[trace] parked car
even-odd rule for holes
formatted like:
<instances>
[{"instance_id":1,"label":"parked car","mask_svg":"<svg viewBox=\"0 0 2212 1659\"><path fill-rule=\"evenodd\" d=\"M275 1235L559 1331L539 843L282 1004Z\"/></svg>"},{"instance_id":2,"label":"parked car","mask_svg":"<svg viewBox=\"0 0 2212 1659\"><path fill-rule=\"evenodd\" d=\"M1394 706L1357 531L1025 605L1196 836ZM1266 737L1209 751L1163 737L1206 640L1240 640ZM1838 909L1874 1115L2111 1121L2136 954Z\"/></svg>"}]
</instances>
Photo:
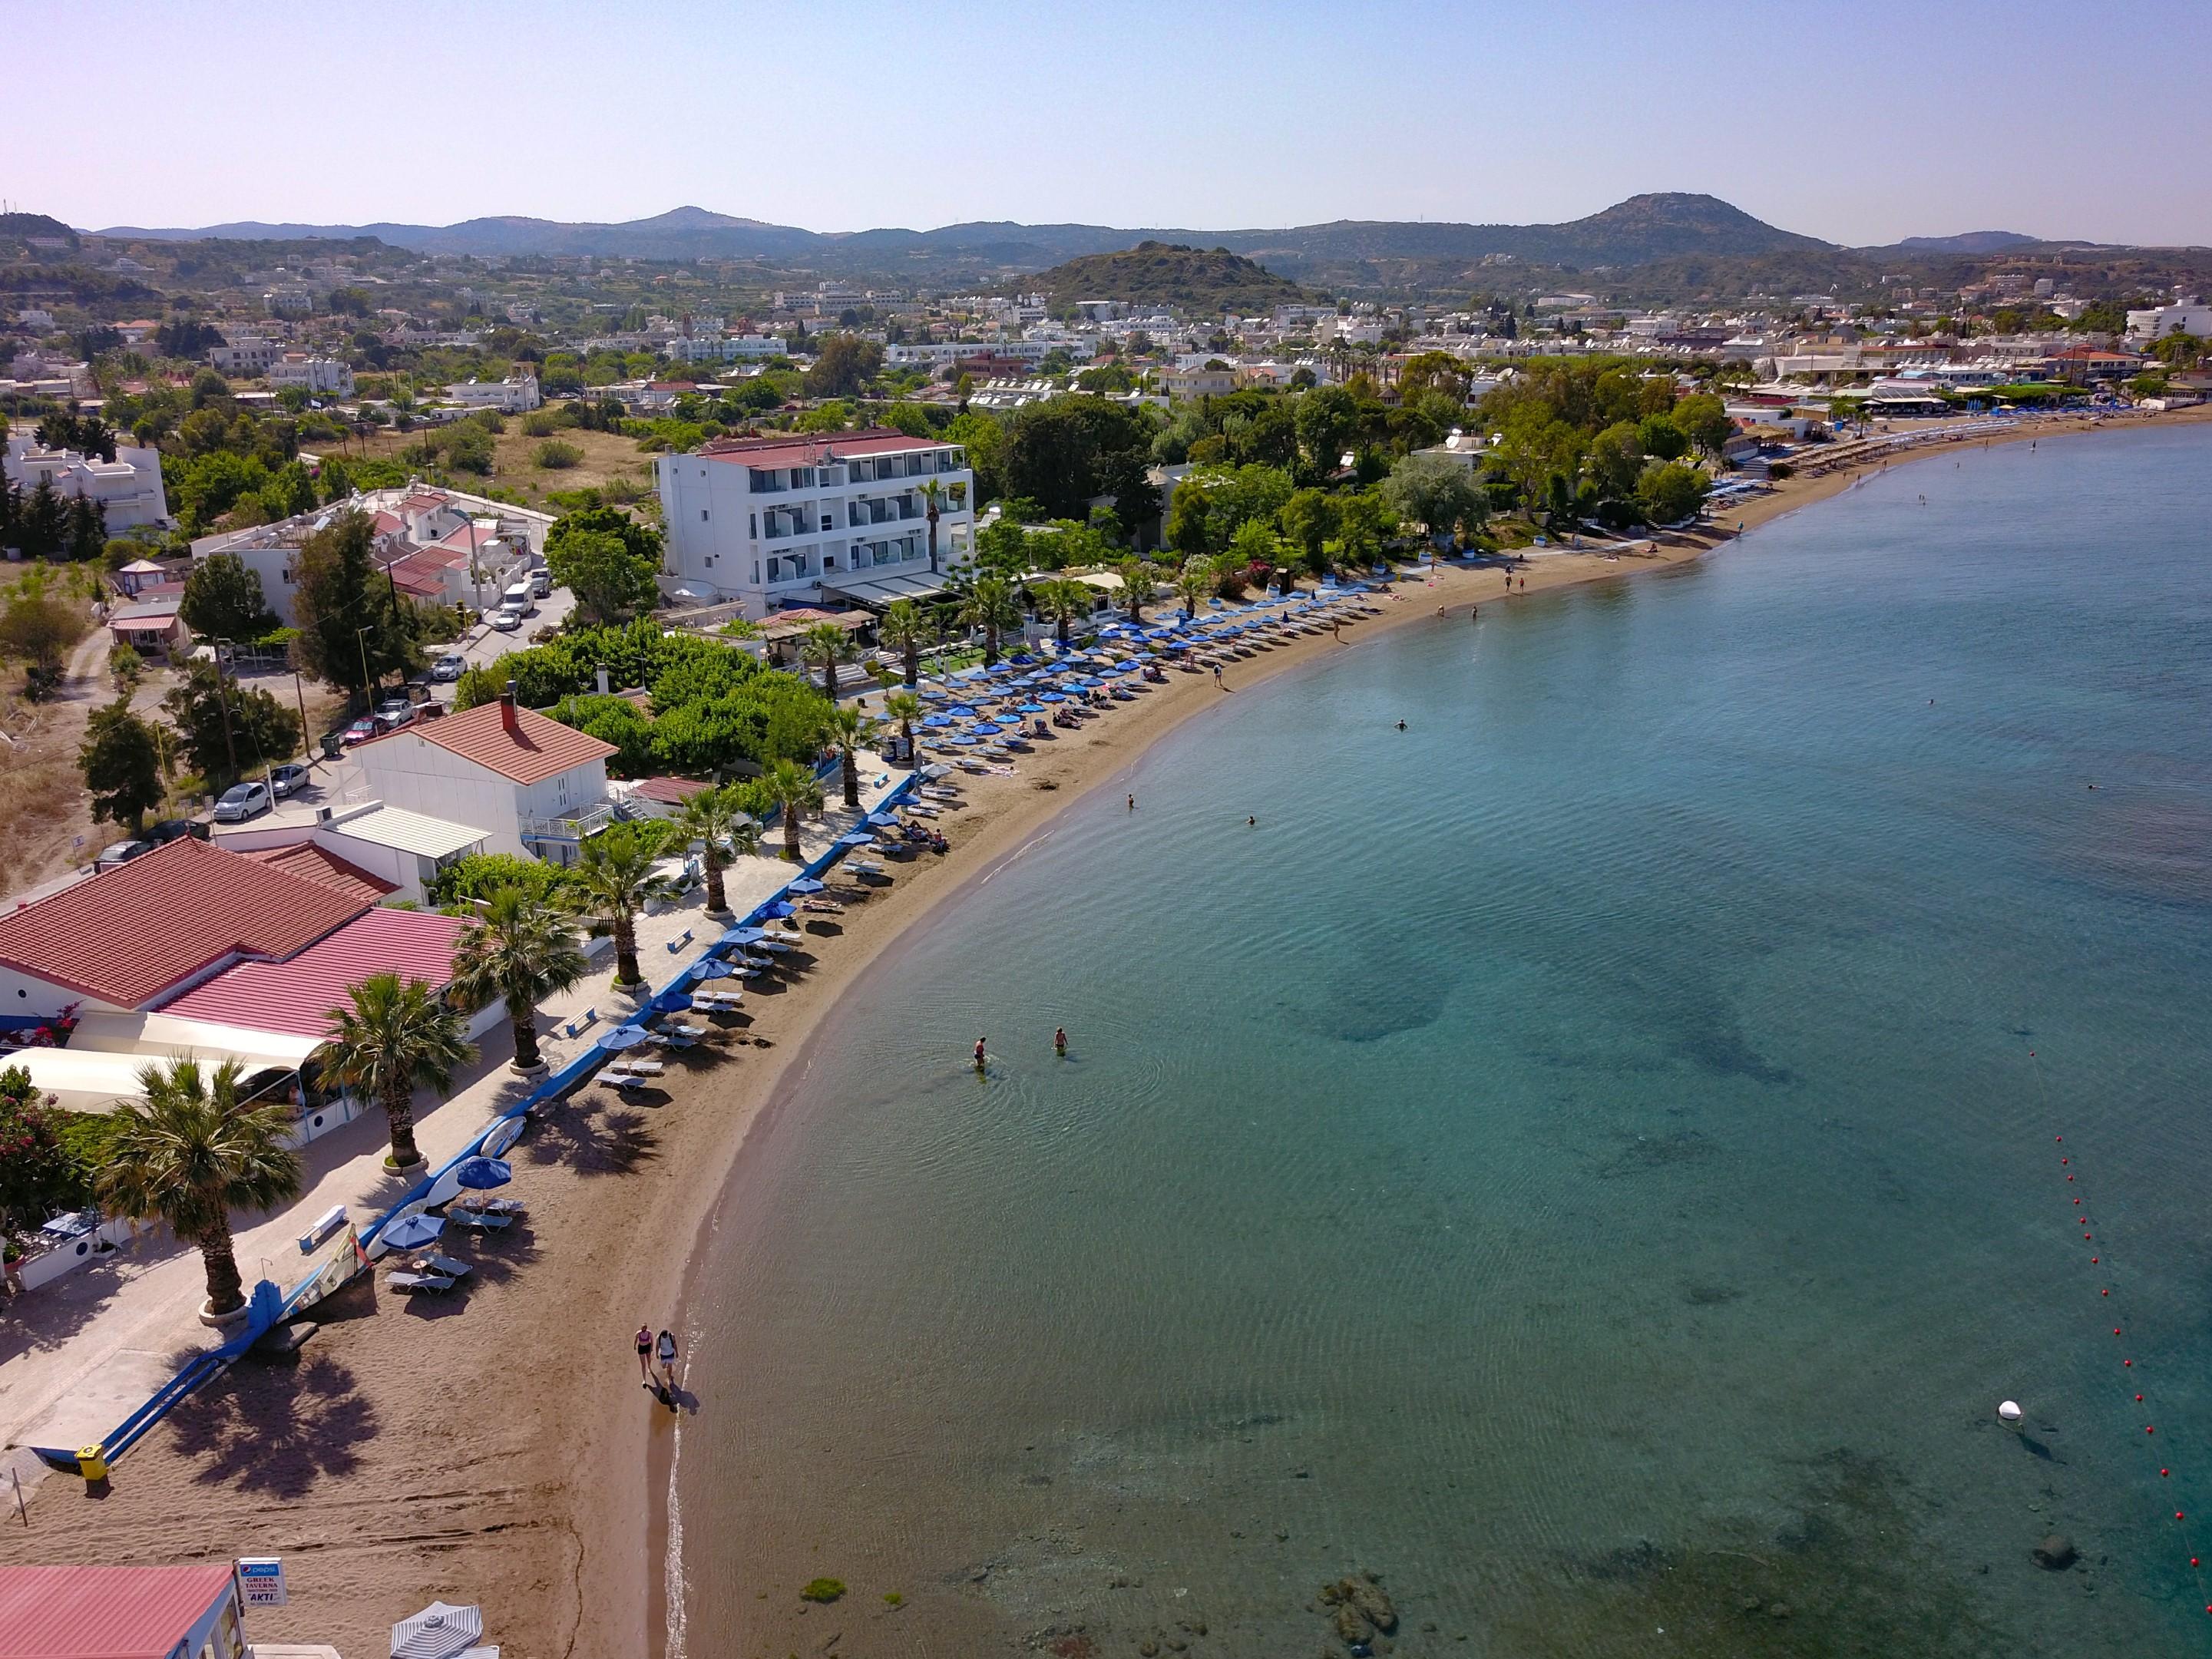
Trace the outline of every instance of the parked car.
<instances>
[{"instance_id":1,"label":"parked car","mask_svg":"<svg viewBox=\"0 0 2212 1659\"><path fill-rule=\"evenodd\" d=\"M375 720L372 717L363 717L354 721L346 727L342 738L342 742L349 746L372 738L380 733Z\"/></svg>"},{"instance_id":2,"label":"parked car","mask_svg":"<svg viewBox=\"0 0 2212 1659\"><path fill-rule=\"evenodd\" d=\"M270 808L272 801L268 787L259 781L234 785L218 799L213 810L213 819L218 823L241 822Z\"/></svg>"},{"instance_id":3,"label":"parked car","mask_svg":"<svg viewBox=\"0 0 2212 1659\"><path fill-rule=\"evenodd\" d=\"M405 704L397 708L383 708L374 717L374 726L380 734L395 731L411 722L416 712L411 704Z\"/></svg>"},{"instance_id":4,"label":"parked car","mask_svg":"<svg viewBox=\"0 0 2212 1659\"><path fill-rule=\"evenodd\" d=\"M392 716L410 717L414 704L412 698L404 693L385 696L377 702L374 713L377 717Z\"/></svg>"},{"instance_id":5,"label":"parked car","mask_svg":"<svg viewBox=\"0 0 2212 1659\"><path fill-rule=\"evenodd\" d=\"M533 597L538 599L550 598L552 589L552 582L549 568L539 567L532 570L529 578L530 589Z\"/></svg>"},{"instance_id":6,"label":"parked car","mask_svg":"<svg viewBox=\"0 0 2212 1659\"><path fill-rule=\"evenodd\" d=\"M286 799L312 781L308 768L296 763L289 763L274 768L269 778L276 799Z\"/></svg>"},{"instance_id":7,"label":"parked car","mask_svg":"<svg viewBox=\"0 0 2212 1659\"><path fill-rule=\"evenodd\" d=\"M103 871L118 866L143 854L153 850L155 843L146 839L130 839L114 843L104 848L94 860L94 871Z\"/></svg>"},{"instance_id":8,"label":"parked car","mask_svg":"<svg viewBox=\"0 0 2212 1659\"><path fill-rule=\"evenodd\" d=\"M503 632L517 631L520 628L522 618L520 613L503 606L488 614L485 620L490 628Z\"/></svg>"},{"instance_id":9,"label":"parked car","mask_svg":"<svg viewBox=\"0 0 2212 1659\"><path fill-rule=\"evenodd\" d=\"M429 672L431 680L441 683L457 682L467 666L465 658L459 653L449 653L440 656L433 664Z\"/></svg>"},{"instance_id":10,"label":"parked car","mask_svg":"<svg viewBox=\"0 0 2212 1659\"><path fill-rule=\"evenodd\" d=\"M155 847L187 836L204 841L210 840L210 831L208 825L197 820L180 818L170 818L156 822L147 830L143 838Z\"/></svg>"}]
</instances>

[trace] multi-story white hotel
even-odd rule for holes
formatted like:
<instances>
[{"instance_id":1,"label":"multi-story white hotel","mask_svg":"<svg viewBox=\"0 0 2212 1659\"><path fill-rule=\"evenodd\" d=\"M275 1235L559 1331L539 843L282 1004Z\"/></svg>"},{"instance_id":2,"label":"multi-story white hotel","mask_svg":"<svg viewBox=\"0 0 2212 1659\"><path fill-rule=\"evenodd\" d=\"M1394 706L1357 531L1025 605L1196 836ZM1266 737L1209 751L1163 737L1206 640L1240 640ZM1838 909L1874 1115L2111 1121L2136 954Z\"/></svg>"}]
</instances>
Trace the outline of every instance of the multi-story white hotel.
<instances>
[{"instance_id":1,"label":"multi-story white hotel","mask_svg":"<svg viewBox=\"0 0 2212 1659\"><path fill-rule=\"evenodd\" d=\"M319 394L351 395L356 388L352 368L342 361L293 351L269 365L265 375L272 389L295 388Z\"/></svg>"},{"instance_id":2,"label":"multi-story white hotel","mask_svg":"<svg viewBox=\"0 0 2212 1659\"><path fill-rule=\"evenodd\" d=\"M971 556L975 510L973 479L962 447L882 428L812 437L781 436L713 441L695 453L659 457L658 470L670 573L685 591L717 603L742 603L749 618L828 599L872 606L935 591ZM933 570L925 485L938 484L937 558Z\"/></svg>"}]
</instances>

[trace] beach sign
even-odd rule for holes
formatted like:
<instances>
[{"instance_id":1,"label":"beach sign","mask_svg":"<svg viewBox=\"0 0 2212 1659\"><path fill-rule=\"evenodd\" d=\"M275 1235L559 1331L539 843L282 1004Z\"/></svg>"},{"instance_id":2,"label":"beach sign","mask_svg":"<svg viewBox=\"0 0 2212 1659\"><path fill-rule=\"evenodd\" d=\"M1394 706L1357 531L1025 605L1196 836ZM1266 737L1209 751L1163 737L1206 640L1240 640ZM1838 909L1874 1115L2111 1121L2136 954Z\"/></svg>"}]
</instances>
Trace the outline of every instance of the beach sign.
<instances>
[{"instance_id":1,"label":"beach sign","mask_svg":"<svg viewBox=\"0 0 2212 1659\"><path fill-rule=\"evenodd\" d=\"M281 1557L240 1558L234 1563L242 1602L247 1607L274 1607L286 1606L289 1600Z\"/></svg>"}]
</instances>

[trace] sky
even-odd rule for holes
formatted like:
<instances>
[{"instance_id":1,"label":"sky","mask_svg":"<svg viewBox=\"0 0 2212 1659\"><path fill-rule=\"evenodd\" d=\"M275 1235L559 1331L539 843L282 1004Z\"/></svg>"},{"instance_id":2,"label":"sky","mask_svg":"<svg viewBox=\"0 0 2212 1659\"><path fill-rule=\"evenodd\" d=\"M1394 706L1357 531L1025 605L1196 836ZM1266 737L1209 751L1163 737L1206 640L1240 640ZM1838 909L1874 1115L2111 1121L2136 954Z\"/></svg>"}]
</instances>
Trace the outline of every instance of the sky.
<instances>
[{"instance_id":1,"label":"sky","mask_svg":"<svg viewBox=\"0 0 2212 1659\"><path fill-rule=\"evenodd\" d=\"M827 231L996 219L1225 231L1352 218L1520 222L1572 220L1643 191L1709 191L1783 228L1857 246L1982 228L2137 244L2212 243L2212 0L1458 0L1458 3L890 3L558 0L108 2L88 34L80 9L0 0L8 56L57 92L0 125L0 198L88 229L263 222L442 223L485 214L622 221L686 205Z\"/></svg>"}]
</instances>

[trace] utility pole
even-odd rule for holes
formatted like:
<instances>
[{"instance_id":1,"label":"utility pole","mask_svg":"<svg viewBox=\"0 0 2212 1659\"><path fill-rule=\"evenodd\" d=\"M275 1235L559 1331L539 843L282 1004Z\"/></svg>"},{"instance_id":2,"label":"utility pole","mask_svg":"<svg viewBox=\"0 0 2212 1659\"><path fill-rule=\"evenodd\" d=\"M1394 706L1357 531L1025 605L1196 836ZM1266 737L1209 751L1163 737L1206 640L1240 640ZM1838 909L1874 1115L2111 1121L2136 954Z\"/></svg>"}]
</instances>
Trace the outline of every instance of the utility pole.
<instances>
[{"instance_id":1,"label":"utility pole","mask_svg":"<svg viewBox=\"0 0 2212 1659\"><path fill-rule=\"evenodd\" d=\"M217 677L218 699L222 714L227 755L231 773L234 777L239 770L232 726L228 706L224 652L231 641L219 638L215 643L215 663Z\"/></svg>"},{"instance_id":2,"label":"utility pole","mask_svg":"<svg viewBox=\"0 0 2212 1659\"><path fill-rule=\"evenodd\" d=\"M365 646L365 635L372 630L373 625L356 628L356 640L361 655L361 662L364 678L363 691L365 703L373 705L374 687L370 676Z\"/></svg>"},{"instance_id":3,"label":"utility pole","mask_svg":"<svg viewBox=\"0 0 2212 1659\"><path fill-rule=\"evenodd\" d=\"M310 767L315 758L315 748L311 739L304 700L303 684L295 659L292 664L301 728L301 750Z\"/></svg>"}]
</instances>

